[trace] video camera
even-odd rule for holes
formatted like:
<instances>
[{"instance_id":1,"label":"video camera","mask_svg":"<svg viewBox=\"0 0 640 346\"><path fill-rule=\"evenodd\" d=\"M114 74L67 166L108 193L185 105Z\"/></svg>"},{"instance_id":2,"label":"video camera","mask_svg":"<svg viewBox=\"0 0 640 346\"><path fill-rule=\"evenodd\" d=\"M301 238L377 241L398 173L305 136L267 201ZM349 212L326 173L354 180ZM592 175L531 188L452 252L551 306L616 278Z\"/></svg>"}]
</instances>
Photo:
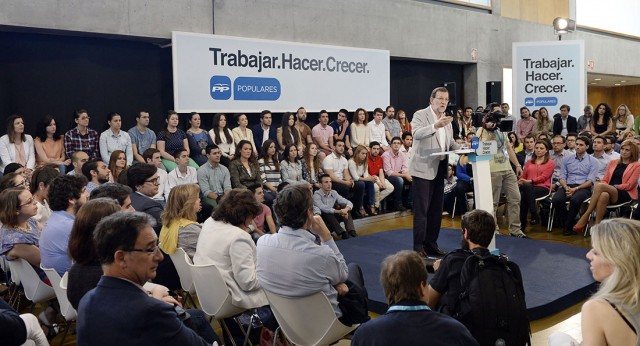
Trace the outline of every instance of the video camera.
<instances>
[{"instance_id":1,"label":"video camera","mask_svg":"<svg viewBox=\"0 0 640 346\"><path fill-rule=\"evenodd\" d=\"M488 113L484 116L484 120L482 124L482 127L489 131L493 131L497 128L504 132L509 132L513 131L513 120L509 120L503 119L507 116L501 112L495 111L497 112L492 112ZM490 128L486 126L490 123L492 123L495 125Z\"/></svg>"}]
</instances>

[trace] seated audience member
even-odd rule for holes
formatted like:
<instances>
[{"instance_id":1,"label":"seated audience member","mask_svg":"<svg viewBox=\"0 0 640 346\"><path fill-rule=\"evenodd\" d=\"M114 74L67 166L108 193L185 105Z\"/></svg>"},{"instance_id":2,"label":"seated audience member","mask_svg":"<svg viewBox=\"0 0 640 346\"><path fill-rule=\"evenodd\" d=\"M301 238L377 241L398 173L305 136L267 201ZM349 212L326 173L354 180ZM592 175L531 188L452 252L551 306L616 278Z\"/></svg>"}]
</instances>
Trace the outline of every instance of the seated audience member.
<instances>
[{"instance_id":1,"label":"seated audience member","mask_svg":"<svg viewBox=\"0 0 640 346\"><path fill-rule=\"evenodd\" d=\"M277 142L277 130L275 126L272 126L272 113L268 110L262 110L260 118L260 123L255 125L252 129L254 140L253 146L256 153L260 153L264 142L269 139ZM236 142L236 148L240 144Z\"/></svg>"},{"instance_id":2,"label":"seated audience member","mask_svg":"<svg viewBox=\"0 0 640 346\"><path fill-rule=\"evenodd\" d=\"M307 110L303 107L299 107L296 113L296 120L295 124L300 134L302 145L308 145L313 143L312 130L305 122L307 118Z\"/></svg>"},{"instance_id":3,"label":"seated audience member","mask_svg":"<svg viewBox=\"0 0 640 346\"><path fill-rule=\"evenodd\" d=\"M370 145L369 135L368 120L368 116L365 110L359 107L353 114L352 122L350 128L350 141L353 149L359 145L362 145L366 147Z\"/></svg>"},{"instance_id":4,"label":"seated audience member","mask_svg":"<svg viewBox=\"0 0 640 346\"><path fill-rule=\"evenodd\" d=\"M154 279L157 267L164 257L158 247L158 239L152 228L154 220L143 213L118 212L101 220L94 232L94 240L99 260L102 265L104 274L95 288L84 295L79 304L77 326L77 340L79 345L155 344L170 345L209 345L219 341L204 315L198 310L190 310L188 321L193 319L195 330L188 328L174 307L181 304L165 291L161 297L151 296L141 287L148 281Z\"/></svg>"},{"instance_id":5,"label":"seated audience member","mask_svg":"<svg viewBox=\"0 0 640 346\"><path fill-rule=\"evenodd\" d=\"M82 172L87 181L87 192L91 193L90 192L101 184L106 183L110 181L111 173L108 168L103 162L98 159L94 159L88 161L83 165Z\"/></svg>"},{"instance_id":6,"label":"seated audience member","mask_svg":"<svg viewBox=\"0 0 640 346\"><path fill-rule=\"evenodd\" d=\"M261 207L250 190L242 189L232 189L222 200L212 215L203 225L193 260L196 265L214 264L221 274L231 294L231 301L234 306L247 309L264 306L268 304L266 297L260 286L256 272L256 247L249 233L249 225L253 222L253 218L260 213Z\"/></svg>"},{"instance_id":7,"label":"seated audience member","mask_svg":"<svg viewBox=\"0 0 640 346\"><path fill-rule=\"evenodd\" d=\"M234 141L232 133L229 129L226 115L218 113L214 115L212 129L208 132L214 143L220 148L222 155L221 161L223 165L228 166L230 161L234 160L234 152L236 143Z\"/></svg>"},{"instance_id":8,"label":"seated audience member","mask_svg":"<svg viewBox=\"0 0 640 346\"><path fill-rule=\"evenodd\" d=\"M353 156L349 159L348 164L350 174L354 181L355 182L360 182L364 183L365 191L367 195L366 211L364 207L360 208L359 213L362 215L377 215L377 211L375 209L375 190L374 185L379 184L379 179L378 175L370 175L368 170L367 159L368 153L366 147L362 146L359 146L355 148ZM358 201L358 205L364 205L364 194L362 194L363 200Z\"/></svg>"},{"instance_id":9,"label":"seated audience member","mask_svg":"<svg viewBox=\"0 0 640 346\"><path fill-rule=\"evenodd\" d=\"M40 267L41 258L39 246L39 241L41 233L41 227L33 217L37 214L37 209L35 201L29 191L23 187L15 187L4 190L0 194L0 222L2 225L0 228L0 255L6 256L8 260L23 259L32 265L43 281L48 283L48 280Z\"/></svg>"},{"instance_id":10,"label":"seated audience member","mask_svg":"<svg viewBox=\"0 0 640 346\"><path fill-rule=\"evenodd\" d=\"M639 148L632 140L627 140L621 144L620 159L611 160L607 167L605 175L600 182L596 182L591 197L588 208L572 229L579 232L583 231L589 220L591 213L595 210L595 224L599 224L605 216L607 206L611 204L620 204L638 199L638 179L640 175Z\"/></svg>"},{"instance_id":11,"label":"seated audience member","mask_svg":"<svg viewBox=\"0 0 640 346\"><path fill-rule=\"evenodd\" d=\"M334 190L332 190L332 182L330 177L326 174L322 174L320 177L321 189L314 192L313 199L313 203L321 212L321 216L329 231L345 239L357 236L351 213L353 207L353 203L341 196ZM340 222L344 222L346 230L340 226Z\"/></svg>"},{"instance_id":12,"label":"seated audience member","mask_svg":"<svg viewBox=\"0 0 640 346\"><path fill-rule=\"evenodd\" d=\"M522 151L523 149L523 143L520 141L515 132L509 132L508 134L508 138L516 154Z\"/></svg>"},{"instance_id":13,"label":"seated audience member","mask_svg":"<svg viewBox=\"0 0 640 346\"><path fill-rule=\"evenodd\" d=\"M367 126L369 131L369 138L370 142L378 142L382 149L385 151L389 150L389 143L387 140L387 132L385 127L382 121L383 116L383 112L381 108L376 108L374 111L373 121L368 122Z\"/></svg>"},{"instance_id":14,"label":"seated audience member","mask_svg":"<svg viewBox=\"0 0 640 346\"><path fill-rule=\"evenodd\" d=\"M370 148L367 160L367 168L370 176L378 176L377 182L374 186L375 198L375 205L376 209L380 210L380 202L393 193L395 189L393 185L385 176L383 160L380 154L380 143L373 141L375 142L370 142L369 147Z\"/></svg>"},{"instance_id":15,"label":"seated audience member","mask_svg":"<svg viewBox=\"0 0 640 346\"><path fill-rule=\"evenodd\" d=\"M520 215L521 229L524 231L527 225L527 215L531 214L531 224L534 225L538 224L540 220L535 200L549 194L551 181L554 169L554 161L549 159L549 147L548 142L539 140L535 145L535 153L533 158L525 162L523 173L518 182L521 197L520 208Z\"/></svg>"},{"instance_id":16,"label":"seated audience member","mask_svg":"<svg viewBox=\"0 0 640 346\"><path fill-rule=\"evenodd\" d=\"M82 151L88 154L88 159L94 159L99 158L100 154L99 149L99 133L89 127L90 118L86 109L79 109L74 111L74 120L76 127L66 132L64 136L65 155L70 158L75 151Z\"/></svg>"},{"instance_id":17,"label":"seated audience member","mask_svg":"<svg viewBox=\"0 0 640 346\"><path fill-rule=\"evenodd\" d=\"M112 182L117 182L119 177L122 172L128 169L129 165L127 164L126 157L124 152L120 150L114 150L111 154L109 161L108 168L111 174L111 178Z\"/></svg>"},{"instance_id":18,"label":"seated audience member","mask_svg":"<svg viewBox=\"0 0 640 346\"><path fill-rule=\"evenodd\" d=\"M49 190L49 198L52 214L48 221L44 227L40 236L39 246L41 255L41 263L43 267L55 269L61 277L69 270L72 264L68 254L68 244L69 238L76 214L80 207L87 201L89 194L86 190L86 181L83 177L77 176L68 176L64 175L57 178L52 181Z\"/></svg>"},{"instance_id":19,"label":"seated audience member","mask_svg":"<svg viewBox=\"0 0 640 346\"><path fill-rule=\"evenodd\" d=\"M639 341L637 333L640 328L638 307L640 306L638 290L640 279L636 264L640 262L640 222L634 220L620 219L613 219L604 221L591 229L591 239L592 249L587 254L593 279L600 282L598 291L582 305L581 311L582 319L582 343L578 342L568 335L561 332L554 333L550 336L548 345L552 346L569 345L637 345Z\"/></svg>"},{"instance_id":20,"label":"seated audience member","mask_svg":"<svg viewBox=\"0 0 640 346\"><path fill-rule=\"evenodd\" d=\"M229 165L232 187L234 188L238 188L242 187L249 188L262 185L262 178L257 160L253 153L251 145L248 141L242 141L237 144L235 158Z\"/></svg>"},{"instance_id":21,"label":"seated audience member","mask_svg":"<svg viewBox=\"0 0 640 346\"><path fill-rule=\"evenodd\" d=\"M165 254L174 254L179 246L192 258L195 253L198 240L202 227L197 221L197 213L202 209L200 201L199 188L196 183L176 186L169 194L166 206L161 216L162 222L162 227L159 237L160 247Z\"/></svg>"},{"instance_id":22,"label":"seated audience member","mask_svg":"<svg viewBox=\"0 0 640 346\"><path fill-rule=\"evenodd\" d=\"M596 179L596 175L598 170L598 162L592 157L586 154L586 149L590 143L589 139L581 135L576 142L576 154L567 156L562 162L559 178L559 186L552 198L552 203L559 220L563 220L565 222L563 235L574 235L573 227L575 224L575 219L580 210L582 203L592 195L591 188ZM568 212L565 204L566 201L570 201Z\"/></svg>"},{"instance_id":23,"label":"seated audience member","mask_svg":"<svg viewBox=\"0 0 640 346\"><path fill-rule=\"evenodd\" d=\"M106 183L93 190L90 194L89 199L91 200L104 197L114 199L117 201L120 206L122 211L135 211L132 206L131 199L131 195L132 191L130 187L119 183Z\"/></svg>"},{"instance_id":24,"label":"seated audience member","mask_svg":"<svg viewBox=\"0 0 640 346\"><path fill-rule=\"evenodd\" d=\"M570 133L574 133L577 132L577 121L575 117L569 115L570 109L570 105L563 104L560 108L560 115L554 119L553 126L553 135L561 135L566 136Z\"/></svg>"},{"instance_id":25,"label":"seated audience member","mask_svg":"<svg viewBox=\"0 0 640 346\"><path fill-rule=\"evenodd\" d=\"M160 202L164 207L165 200L165 196L168 195L168 189L165 194L168 173L163 169L161 156L160 151L154 148L150 148L145 150L142 155L146 163L151 165L157 168L157 173L160 179L159 180L158 191L152 198Z\"/></svg>"},{"instance_id":26,"label":"seated audience member","mask_svg":"<svg viewBox=\"0 0 640 346\"><path fill-rule=\"evenodd\" d=\"M407 118L406 113L404 110L399 110L396 112L396 116L400 124L401 128L401 133L412 133L412 129L411 124L409 119ZM465 129L464 125L461 129L461 133L467 133L463 130ZM471 109L469 113L469 117L468 119L470 122L470 114L471 114L473 110ZM466 116L463 120L464 122L466 118ZM466 111L465 109L465 113L466 115Z\"/></svg>"},{"instance_id":27,"label":"seated audience member","mask_svg":"<svg viewBox=\"0 0 640 346\"><path fill-rule=\"evenodd\" d=\"M221 156L221 150L214 144L209 146L205 149L208 161L201 166L197 172L198 183L202 194L206 203L215 208L218 202L226 192L231 190L231 182L230 173L227 167L220 164Z\"/></svg>"},{"instance_id":28,"label":"seated audience member","mask_svg":"<svg viewBox=\"0 0 640 346\"><path fill-rule=\"evenodd\" d=\"M34 144L36 155L36 167L42 166L46 164L54 164L58 166L63 175L65 171L65 167L71 163L71 160L65 156L64 149L64 138L56 124L56 120L50 115L45 115L38 123L36 134L34 140Z\"/></svg>"},{"instance_id":29,"label":"seated audience member","mask_svg":"<svg viewBox=\"0 0 640 346\"><path fill-rule=\"evenodd\" d=\"M276 143L270 140L266 140L263 145L258 162L262 186L264 187L265 197L267 205L271 205L277 193L277 187L282 181L280 169L280 164L278 158L278 153L276 147Z\"/></svg>"},{"instance_id":30,"label":"seated audience member","mask_svg":"<svg viewBox=\"0 0 640 346\"><path fill-rule=\"evenodd\" d=\"M457 178L454 173L455 173L455 168L452 164L448 164L447 178L445 177L444 189L443 206L443 210L450 214L450 215L454 215L455 212L454 207L455 196L456 196L455 192L455 188L457 184Z\"/></svg>"},{"instance_id":31,"label":"seated audience member","mask_svg":"<svg viewBox=\"0 0 640 346\"><path fill-rule=\"evenodd\" d=\"M70 268L68 274L67 296L72 306L77 309L81 298L91 289L95 288L103 273L98 257L93 240L93 232L96 226L101 219L122 210L121 207L114 199L106 197L94 198L86 202L78 211L70 233L68 244L68 254L73 263ZM105 186L114 184L110 183L100 187L101 190ZM91 193L97 192L98 188Z\"/></svg>"},{"instance_id":32,"label":"seated audience member","mask_svg":"<svg viewBox=\"0 0 640 346\"><path fill-rule=\"evenodd\" d=\"M281 152L287 146L291 144L298 145L303 144L301 140L301 136L298 130L295 125L295 121L293 113L288 112L284 112L282 118L281 123L281 127L277 128L277 142Z\"/></svg>"},{"instance_id":33,"label":"seated audience member","mask_svg":"<svg viewBox=\"0 0 640 346\"><path fill-rule=\"evenodd\" d=\"M266 233L276 233L277 228L276 227L271 210L264 202L264 192L262 187L254 187L251 191L253 192L256 199L260 203L261 207L261 211L253 220L253 229L251 233L253 237L254 232L258 237L263 235ZM269 227L265 231L265 225ZM279 190L280 192L280 185Z\"/></svg>"},{"instance_id":34,"label":"seated audience member","mask_svg":"<svg viewBox=\"0 0 640 346\"><path fill-rule=\"evenodd\" d=\"M254 151L254 155L258 155L254 141L253 132L248 126L248 119L246 114L241 113L235 115L236 123L237 121L238 126L231 130L234 138L234 143L238 143L242 140L246 140L250 142L252 146Z\"/></svg>"},{"instance_id":35,"label":"seated audience member","mask_svg":"<svg viewBox=\"0 0 640 346\"><path fill-rule=\"evenodd\" d=\"M400 137L402 134L400 125L398 121L395 117L395 108L392 106L387 106L385 113L386 116L382 119L382 123L384 124L386 132L385 133L386 139L390 142L393 137Z\"/></svg>"},{"instance_id":36,"label":"seated audience member","mask_svg":"<svg viewBox=\"0 0 640 346\"><path fill-rule=\"evenodd\" d=\"M305 181L303 177L303 170L301 160L298 154L298 150L297 146L293 144L288 144L284 149L284 159L280 162L281 174L281 182L287 182L293 184Z\"/></svg>"},{"instance_id":37,"label":"seated audience member","mask_svg":"<svg viewBox=\"0 0 640 346\"><path fill-rule=\"evenodd\" d=\"M185 132L178 128L179 122L179 116L175 111L171 110L167 112L165 120L167 125L163 130L158 133L156 144L162 158L162 163L168 172L172 171L177 166L175 157L170 155L179 149L185 149L189 154L189 146L187 136ZM199 167L191 158L189 165L195 168Z\"/></svg>"},{"instance_id":38,"label":"seated audience member","mask_svg":"<svg viewBox=\"0 0 640 346\"><path fill-rule=\"evenodd\" d=\"M5 175L12 173L14 173L22 175L29 180L30 173L22 164L14 162L11 162L5 166L3 173Z\"/></svg>"},{"instance_id":39,"label":"seated audience member","mask_svg":"<svg viewBox=\"0 0 640 346\"><path fill-rule=\"evenodd\" d=\"M192 112L189 116L189 120L190 128L186 132L189 145L189 149L190 157L200 166L206 163L207 159L205 150L207 146L213 144L213 142L207 131L201 129L201 116L196 112Z\"/></svg>"},{"instance_id":40,"label":"seated audience member","mask_svg":"<svg viewBox=\"0 0 640 346\"><path fill-rule=\"evenodd\" d=\"M133 161L132 141L131 138L127 132L121 130L122 122L121 116L117 113L113 112L107 115L107 122L110 127L100 134L99 143L100 155L103 162L110 162L111 155L115 150L119 150L125 153L127 165L131 165Z\"/></svg>"},{"instance_id":41,"label":"seated audience member","mask_svg":"<svg viewBox=\"0 0 640 346\"><path fill-rule=\"evenodd\" d=\"M574 154L575 154L575 148L576 140L578 136L577 133L573 132L572 132L566 135L566 149L569 153Z\"/></svg>"},{"instance_id":42,"label":"seated audience member","mask_svg":"<svg viewBox=\"0 0 640 346\"><path fill-rule=\"evenodd\" d=\"M605 136L605 141L606 139L605 146L605 153L611 157L611 159L618 159L620 158L620 154L614 150L615 145L616 143L615 136L611 135L607 136Z\"/></svg>"},{"instance_id":43,"label":"seated audience member","mask_svg":"<svg viewBox=\"0 0 640 346\"><path fill-rule=\"evenodd\" d=\"M517 133L519 139L522 140L528 135L533 133L536 123L536 119L530 116L530 110L526 107L520 107L520 113L521 117L517 122L516 131L516 135Z\"/></svg>"},{"instance_id":44,"label":"seated audience member","mask_svg":"<svg viewBox=\"0 0 640 346\"><path fill-rule=\"evenodd\" d=\"M30 191L36 201L38 212L34 217L40 224L44 225L50 216L51 214L51 209L48 202L48 192L50 184L54 179L60 176L60 172L56 169L48 166L44 166L36 169L33 173L31 178L31 182L29 186Z\"/></svg>"},{"instance_id":45,"label":"seated audience member","mask_svg":"<svg viewBox=\"0 0 640 346\"><path fill-rule=\"evenodd\" d=\"M25 314L20 314L7 304L4 300L0 299L0 329L3 331L0 335L0 344L7 346L29 345L42 346L49 346L49 342L40 325L38 320L34 315L29 313Z\"/></svg>"},{"instance_id":46,"label":"seated audience member","mask_svg":"<svg viewBox=\"0 0 640 346\"><path fill-rule=\"evenodd\" d=\"M318 145L319 155L326 156L330 155L334 150L333 128L328 125L329 121L329 113L325 110L320 110L318 118L319 122L312 130L312 134L314 142Z\"/></svg>"},{"instance_id":47,"label":"seated audience member","mask_svg":"<svg viewBox=\"0 0 640 346\"><path fill-rule=\"evenodd\" d=\"M620 143L624 141L630 133L633 133L634 117L627 105L623 104L620 104L614 117L613 123L616 130L616 141Z\"/></svg>"},{"instance_id":48,"label":"seated audience member","mask_svg":"<svg viewBox=\"0 0 640 346\"><path fill-rule=\"evenodd\" d=\"M593 147L593 152L591 156L598 161L598 167L599 165L597 176L597 180L602 180L606 172L607 167L609 163L612 159L611 156L607 155L604 150L605 138L602 136L597 136L593 138L592 149Z\"/></svg>"},{"instance_id":49,"label":"seated audience member","mask_svg":"<svg viewBox=\"0 0 640 346\"><path fill-rule=\"evenodd\" d=\"M531 160L534 156L534 151L536 140L532 134L529 134L524 137L523 142L523 150L515 154L519 164L523 167L527 161Z\"/></svg>"},{"instance_id":50,"label":"seated audience member","mask_svg":"<svg viewBox=\"0 0 640 346\"><path fill-rule=\"evenodd\" d=\"M29 188L30 184L28 180L24 176L24 175L13 172L5 175L0 180L0 191L10 188L16 187Z\"/></svg>"},{"instance_id":51,"label":"seated audience member","mask_svg":"<svg viewBox=\"0 0 640 346\"><path fill-rule=\"evenodd\" d=\"M71 156L71 164L74 168L66 173L68 175L82 175L82 167L89 159L89 157L87 153L83 151L75 151Z\"/></svg>"},{"instance_id":52,"label":"seated audience member","mask_svg":"<svg viewBox=\"0 0 640 346\"><path fill-rule=\"evenodd\" d=\"M320 185L318 179L319 174L323 172L322 162L318 153L318 149L316 143L309 143L307 149L304 153L304 157L301 162L302 164L302 169L303 177L308 183L312 185L314 189L319 189Z\"/></svg>"},{"instance_id":53,"label":"seated audience member","mask_svg":"<svg viewBox=\"0 0 640 346\"><path fill-rule=\"evenodd\" d=\"M0 138L0 171L4 171L5 167L10 163L19 163L30 172L35 168L35 157L34 142L32 136L25 134L25 125L22 116L18 115L11 115L7 120L7 133Z\"/></svg>"},{"instance_id":54,"label":"seated audience member","mask_svg":"<svg viewBox=\"0 0 640 346\"><path fill-rule=\"evenodd\" d=\"M273 207L282 226L277 234L265 234L257 242L257 274L258 280L263 289L274 294L290 297L305 297L321 291L326 295L337 317L344 323L349 325L366 321L368 318L361 316L355 311L346 308L342 310L338 305L346 294L350 298L364 298L352 304L366 311L367 295L361 270L358 265L352 263L347 265L322 218L313 212L313 199L310 189L306 186L299 184L288 186L279 193ZM316 234L320 239L321 245L316 244Z\"/></svg>"},{"instance_id":55,"label":"seated audience member","mask_svg":"<svg viewBox=\"0 0 640 346\"><path fill-rule=\"evenodd\" d=\"M167 174L167 179L165 187L165 197L167 197L172 189L176 186L180 185L189 184L197 184L197 172L196 168L189 166L189 154L186 150L182 149L178 149L173 155L176 159L177 167L173 170Z\"/></svg>"},{"instance_id":56,"label":"seated audience member","mask_svg":"<svg viewBox=\"0 0 640 346\"><path fill-rule=\"evenodd\" d=\"M565 148L566 139L562 136L558 135L553 137L551 141L552 145L553 151L550 152L550 157L554 162L554 172L552 178L552 189L555 190L559 186L558 182L560 174L564 159L572 155ZM547 139L542 139L538 136L538 140L545 140Z\"/></svg>"},{"instance_id":57,"label":"seated audience member","mask_svg":"<svg viewBox=\"0 0 640 346\"><path fill-rule=\"evenodd\" d=\"M408 172L408 165L404 153L400 152L400 147L403 143L399 137L394 137L391 142L391 150L385 151L382 156L385 174L394 187L394 201L396 210L401 211L412 208L411 188L409 186L409 192L404 195L404 186L412 184L413 178Z\"/></svg>"},{"instance_id":58,"label":"seated audience member","mask_svg":"<svg viewBox=\"0 0 640 346\"><path fill-rule=\"evenodd\" d=\"M157 138L155 132L148 127L150 120L150 114L146 111L142 110L137 112L136 117L136 125L128 130L128 133L132 141L132 150L134 158L137 162L142 163L146 162L143 156L143 154L146 150L151 148L155 149L156 147Z\"/></svg>"},{"instance_id":59,"label":"seated audience member","mask_svg":"<svg viewBox=\"0 0 640 346\"><path fill-rule=\"evenodd\" d=\"M467 193L474 192L473 179L473 172L471 163L469 163L467 155L461 155L456 165L456 173L457 181L455 189L457 198L456 213L462 215L468 211L473 206L472 202L470 207L467 202Z\"/></svg>"},{"instance_id":60,"label":"seated audience member","mask_svg":"<svg viewBox=\"0 0 640 346\"><path fill-rule=\"evenodd\" d=\"M350 142L350 135L349 122L347 119L348 110L344 109L340 109L337 114L337 119L328 124L333 128L333 133L334 144L336 140L343 140L345 143L345 155L349 156L353 156L353 150L352 146Z\"/></svg>"},{"instance_id":61,"label":"seated audience member","mask_svg":"<svg viewBox=\"0 0 640 346\"><path fill-rule=\"evenodd\" d=\"M402 134L402 146L400 147L400 151L404 153L407 165L413 153L412 149L413 139L413 138L412 134L410 132L406 132Z\"/></svg>"},{"instance_id":62,"label":"seated audience member","mask_svg":"<svg viewBox=\"0 0 640 346\"><path fill-rule=\"evenodd\" d=\"M353 180L349 172L348 166L348 162L344 154L345 145L343 141L340 140L336 141L334 151L323 159L323 169L325 173L329 175L333 184L333 189L339 193L343 198L349 198L350 192L354 194L353 200L355 201L354 206L354 217L360 217L359 210L362 205L364 190L364 182L359 181L357 182Z\"/></svg>"},{"instance_id":63,"label":"seated audience member","mask_svg":"<svg viewBox=\"0 0 640 346\"><path fill-rule=\"evenodd\" d=\"M576 131L579 133L586 131L588 131L591 127L591 121L593 113L593 106L589 104L588 104L584 107L583 112L584 114L579 117L577 121L577 126Z\"/></svg>"},{"instance_id":64,"label":"seated audience member","mask_svg":"<svg viewBox=\"0 0 640 346\"><path fill-rule=\"evenodd\" d=\"M428 274L423 261L419 255L413 251L405 250L386 257L382 264L380 279L389 307L388 311L383 315L360 326L357 330L351 342L352 346L379 345L416 345L423 344L428 340L428 345L479 345L464 325L451 317L431 310L427 305L430 288L427 283Z\"/></svg>"}]
</instances>

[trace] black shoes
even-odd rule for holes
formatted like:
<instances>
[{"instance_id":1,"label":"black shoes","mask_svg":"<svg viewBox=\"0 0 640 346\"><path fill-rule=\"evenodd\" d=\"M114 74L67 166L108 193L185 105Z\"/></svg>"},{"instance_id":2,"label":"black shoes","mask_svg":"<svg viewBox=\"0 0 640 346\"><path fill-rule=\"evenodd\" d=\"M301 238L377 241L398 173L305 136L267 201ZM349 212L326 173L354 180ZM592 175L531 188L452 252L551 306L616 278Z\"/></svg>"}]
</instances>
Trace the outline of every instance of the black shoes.
<instances>
[{"instance_id":1,"label":"black shoes","mask_svg":"<svg viewBox=\"0 0 640 346\"><path fill-rule=\"evenodd\" d=\"M443 257L447 253L442 250L438 248L434 248L436 249L425 250L424 252L427 256L436 257Z\"/></svg>"}]
</instances>

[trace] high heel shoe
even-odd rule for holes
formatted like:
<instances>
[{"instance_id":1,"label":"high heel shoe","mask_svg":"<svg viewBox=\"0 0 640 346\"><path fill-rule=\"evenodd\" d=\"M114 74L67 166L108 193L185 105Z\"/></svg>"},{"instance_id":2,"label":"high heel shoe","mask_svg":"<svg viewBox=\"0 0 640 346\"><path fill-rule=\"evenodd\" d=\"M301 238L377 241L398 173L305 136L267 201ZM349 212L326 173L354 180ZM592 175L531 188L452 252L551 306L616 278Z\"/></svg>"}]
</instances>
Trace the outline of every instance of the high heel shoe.
<instances>
[{"instance_id":1,"label":"high heel shoe","mask_svg":"<svg viewBox=\"0 0 640 346\"><path fill-rule=\"evenodd\" d=\"M574 224L573 230L574 232L583 233L585 229L587 226L587 224L583 225L584 226L579 226L576 224L575 226Z\"/></svg>"}]
</instances>

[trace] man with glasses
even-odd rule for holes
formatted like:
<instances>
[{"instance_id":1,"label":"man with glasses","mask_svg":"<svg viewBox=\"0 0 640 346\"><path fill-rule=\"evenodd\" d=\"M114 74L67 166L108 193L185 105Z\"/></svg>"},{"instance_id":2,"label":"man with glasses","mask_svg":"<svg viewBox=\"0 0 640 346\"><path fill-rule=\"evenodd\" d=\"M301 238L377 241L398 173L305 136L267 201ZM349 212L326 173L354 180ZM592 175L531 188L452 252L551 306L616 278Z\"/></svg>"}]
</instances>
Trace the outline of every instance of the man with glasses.
<instances>
[{"instance_id":1,"label":"man with glasses","mask_svg":"<svg viewBox=\"0 0 640 346\"><path fill-rule=\"evenodd\" d=\"M99 134L94 130L89 128L89 122L90 118L86 110L81 109L74 111L74 121L77 126L64 134L64 145L66 156L70 158L75 151L84 151L88 155L90 159L98 158L100 154L99 149Z\"/></svg>"},{"instance_id":2,"label":"man with glasses","mask_svg":"<svg viewBox=\"0 0 640 346\"><path fill-rule=\"evenodd\" d=\"M161 203L152 198L157 194L160 183L157 167L149 164L137 164L127 169L127 180L128 186L134 191L131 195L131 206L137 211L144 212L153 218L156 221L154 229L158 235L162 226L161 218L161 214L163 210Z\"/></svg>"},{"instance_id":3,"label":"man with glasses","mask_svg":"<svg viewBox=\"0 0 640 346\"><path fill-rule=\"evenodd\" d=\"M170 296L167 291L155 290L150 294L142 285L156 278L158 266L164 257L158 246L158 239L153 230L154 220L146 214L137 212L118 212L105 218L97 225L94 235L97 255L102 265L104 274L98 283L96 288L90 291L81 299L78 310L77 331L78 345L118 345L135 344L158 345L216 345L220 342L201 311L176 309L181 304Z\"/></svg>"},{"instance_id":4,"label":"man with glasses","mask_svg":"<svg viewBox=\"0 0 640 346\"><path fill-rule=\"evenodd\" d=\"M572 132L566 135L566 149L569 153L574 154L575 154L575 150L576 140L578 136L577 133L573 132Z\"/></svg>"},{"instance_id":5,"label":"man with glasses","mask_svg":"<svg viewBox=\"0 0 640 346\"><path fill-rule=\"evenodd\" d=\"M413 248L421 257L434 256L443 256L444 252L439 249L437 242L440 230L443 207L444 191L444 182L447 175L448 155L431 155L434 153L448 151L454 149L459 149L459 145L455 142L451 123L453 118L445 114L449 101L449 94L447 89L439 86L430 93L430 106L415 113L411 122L413 133L413 142L414 151L409 164L408 172L413 178L412 186L413 192L413 210L414 214L413 229Z\"/></svg>"},{"instance_id":6,"label":"man with glasses","mask_svg":"<svg viewBox=\"0 0 640 346\"><path fill-rule=\"evenodd\" d=\"M554 192L558 186L557 184L559 177L560 170L562 166L563 159L571 154L565 149L566 140L562 135L557 135L552 138L552 149L553 149L550 153L550 157L555 163L554 170L552 178L552 184L551 188Z\"/></svg>"},{"instance_id":7,"label":"man with glasses","mask_svg":"<svg viewBox=\"0 0 640 346\"><path fill-rule=\"evenodd\" d=\"M612 160L618 159L620 158L620 154L614 150L615 144L616 146L616 137L613 135L609 135L605 136L605 140L606 140L604 148L606 154L610 156Z\"/></svg>"},{"instance_id":8,"label":"man with glasses","mask_svg":"<svg viewBox=\"0 0 640 346\"><path fill-rule=\"evenodd\" d=\"M40 243L41 265L46 268L53 268L61 276L71 268L71 260L68 254L68 245L69 239L76 214L80 207L87 201L89 194L86 189L87 181L83 176L71 176L65 175L54 178L51 182L48 189L48 202L52 212L42 231L40 238Z\"/></svg>"}]
</instances>

